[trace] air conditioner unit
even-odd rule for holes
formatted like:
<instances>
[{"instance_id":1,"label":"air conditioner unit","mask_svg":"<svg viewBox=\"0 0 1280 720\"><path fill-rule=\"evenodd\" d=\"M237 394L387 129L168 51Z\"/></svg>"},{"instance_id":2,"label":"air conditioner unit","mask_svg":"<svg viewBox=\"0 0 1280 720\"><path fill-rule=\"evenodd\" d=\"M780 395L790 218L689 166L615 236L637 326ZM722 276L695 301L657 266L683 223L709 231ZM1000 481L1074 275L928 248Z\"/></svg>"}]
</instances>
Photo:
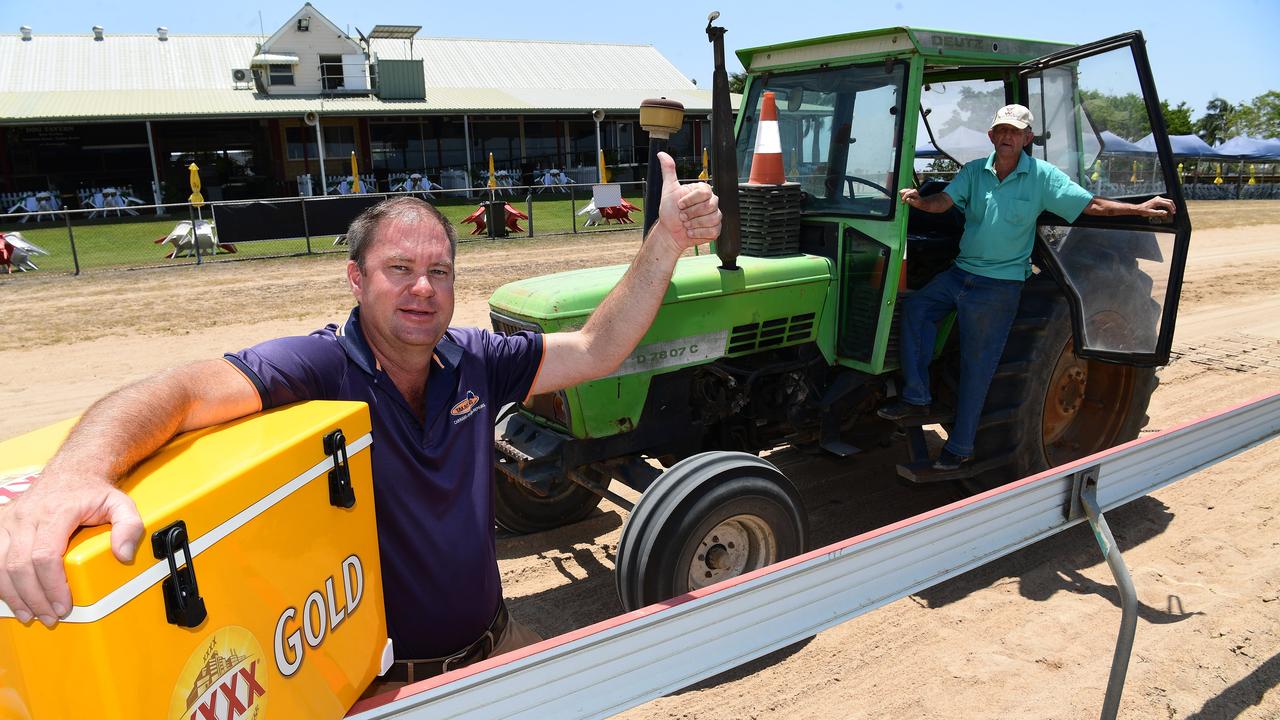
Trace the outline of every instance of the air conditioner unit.
<instances>
[{"instance_id":1,"label":"air conditioner unit","mask_svg":"<svg viewBox=\"0 0 1280 720\"><path fill-rule=\"evenodd\" d=\"M253 72L249 69L241 68L232 70L232 79L235 84L252 84L254 81Z\"/></svg>"}]
</instances>

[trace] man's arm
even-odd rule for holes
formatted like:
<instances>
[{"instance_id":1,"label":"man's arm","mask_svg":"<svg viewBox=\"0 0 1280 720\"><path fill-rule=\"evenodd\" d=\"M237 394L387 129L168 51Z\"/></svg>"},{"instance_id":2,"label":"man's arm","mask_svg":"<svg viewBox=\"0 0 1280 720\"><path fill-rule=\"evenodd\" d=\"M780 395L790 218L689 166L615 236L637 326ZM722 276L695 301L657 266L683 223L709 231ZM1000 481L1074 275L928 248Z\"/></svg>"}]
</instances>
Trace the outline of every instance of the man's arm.
<instances>
[{"instance_id":1,"label":"man's arm","mask_svg":"<svg viewBox=\"0 0 1280 720\"><path fill-rule=\"evenodd\" d=\"M924 197L921 196L916 188L906 188L900 191L900 196L903 202L912 207L931 213L942 213L952 208L954 204L952 197L946 191Z\"/></svg>"},{"instance_id":2,"label":"man's arm","mask_svg":"<svg viewBox=\"0 0 1280 720\"><path fill-rule=\"evenodd\" d=\"M717 198L706 183L679 185L674 162L666 153L658 153L663 173L663 188L658 219L624 276L594 312L580 331L547 334L544 339L544 360L530 394L549 392L607 375L618 367L632 351L653 322L670 281L677 260L686 249L719 237L721 221Z\"/></svg>"},{"instance_id":3,"label":"man's arm","mask_svg":"<svg viewBox=\"0 0 1280 720\"><path fill-rule=\"evenodd\" d=\"M1167 217L1173 215L1176 211L1174 203L1166 198L1158 196L1139 204L1126 203L1095 196L1083 210L1083 214L1098 216L1119 216L1134 215L1148 217Z\"/></svg>"},{"instance_id":4,"label":"man's arm","mask_svg":"<svg viewBox=\"0 0 1280 720\"><path fill-rule=\"evenodd\" d=\"M24 624L34 616L50 628L73 607L62 560L70 537L78 527L110 524L113 554L123 563L132 560L144 530L134 502L114 486L127 472L178 433L222 423L260 410L260 395L244 375L224 360L209 360L163 373L109 394L90 407L33 484L0 514L0 597Z\"/></svg>"}]
</instances>

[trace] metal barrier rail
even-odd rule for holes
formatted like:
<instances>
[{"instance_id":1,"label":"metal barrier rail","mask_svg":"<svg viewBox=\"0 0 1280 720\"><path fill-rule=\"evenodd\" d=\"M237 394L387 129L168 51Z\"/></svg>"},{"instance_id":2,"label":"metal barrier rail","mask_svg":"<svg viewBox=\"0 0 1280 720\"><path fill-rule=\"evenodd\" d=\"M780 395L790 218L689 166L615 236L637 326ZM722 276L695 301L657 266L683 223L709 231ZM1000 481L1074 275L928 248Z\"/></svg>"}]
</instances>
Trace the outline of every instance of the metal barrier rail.
<instances>
[{"instance_id":1,"label":"metal barrier rail","mask_svg":"<svg viewBox=\"0 0 1280 720\"><path fill-rule=\"evenodd\" d=\"M1086 520L1089 504L1096 501L1099 541L1109 564L1119 559L1101 514L1275 437L1280 431L1280 392L1086 458L681 597L614 618L356 705L348 717L352 720L399 718L602 718L654 699L793 643L1004 556ZM1128 656L1123 625L1103 717L1113 717Z\"/></svg>"}]
</instances>

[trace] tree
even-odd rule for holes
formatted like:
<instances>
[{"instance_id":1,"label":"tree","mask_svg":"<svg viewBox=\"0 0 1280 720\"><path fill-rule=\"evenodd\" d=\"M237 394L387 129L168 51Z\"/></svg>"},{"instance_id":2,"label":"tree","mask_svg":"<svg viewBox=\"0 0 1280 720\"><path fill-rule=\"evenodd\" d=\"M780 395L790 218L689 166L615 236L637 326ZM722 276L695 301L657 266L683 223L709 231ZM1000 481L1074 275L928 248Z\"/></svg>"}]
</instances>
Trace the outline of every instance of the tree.
<instances>
[{"instance_id":1,"label":"tree","mask_svg":"<svg viewBox=\"0 0 1280 720\"><path fill-rule=\"evenodd\" d=\"M1280 91L1273 90L1256 97L1247 104L1243 104L1237 108L1234 117L1237 132L1259 138L1267 138L1280 137Z\"/></svg>"},{"instance_id":2,"label":"tree","mask_svg":"<svg viewBox=\"0 0 1280 720\"><path fill-rule=\"evenodd\" d=\"M1195 133L1208 144L1213 145L1230 138L1235 134L1235 124L1233 116L1236 111L1235 107L1229 102L1221 98L1213 98L1206 105L1206 113L1194 123Z\"/></svg>"},{"instance_id":3,"label":"tree","mask_svg":"<svg viewBox=\"0 0 1280 720\"><path fill-rule=\"evenodd\" d=\"M747 75L745 71L743 72L732 72L728 74L728 78L729 92L740 94L744 92Z\"/></svg>"},{"instance_id":4,"label":"tree","mask_svg":"<svg viewBox=\"0 0 1280 720\"><path fill-rule=\"evenodd\" d=\"M1191 109L1184 100L1175 107L1171 107L1167 100L1161 100L1161 109L1168 135L1188 135L1194 133L1194 127L1191 118Z\"/></svg>"},{"instance_id":5,"label":"tree","mask_svg":"<svg viewBox=\"0 0 1280 720\"><path fill-rule=\"evenodd\" d=\"M1135 92L1122 95L1107 95L1099 91L1086 89L1081 91L1081 98L1087 113L1099 132L1107 130L1127 140L1136 141L1151 132L1149 119L1143 98Z\"/></svg>"},{"instance_id":6,"label":"tree","mask_svg":"<svg viewBox=\"0 0 1280 720\"><path fill-rule=\"evenodd\" d=\"M983 133L988 130L994 112L1005 104L1004 89L999 83L984 90L961 84L954 112L939 126L934 125L934 130L940 137L948 135L962 126Z\"/></svg>"}]
</instances>

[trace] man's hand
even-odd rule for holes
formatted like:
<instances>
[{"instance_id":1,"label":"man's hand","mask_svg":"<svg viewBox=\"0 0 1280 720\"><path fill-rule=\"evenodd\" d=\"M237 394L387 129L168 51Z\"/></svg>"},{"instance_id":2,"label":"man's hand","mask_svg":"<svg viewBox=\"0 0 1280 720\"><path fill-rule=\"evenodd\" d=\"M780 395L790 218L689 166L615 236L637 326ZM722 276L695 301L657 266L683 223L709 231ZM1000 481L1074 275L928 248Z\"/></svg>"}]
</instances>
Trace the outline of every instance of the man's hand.
<instances>
[{"instance_id":1,"label":"man's hand","mask_svg":"<svg viewBox=\"0 0 1280 720\"><path fill-rule=\"evenodd\" d=\"M1176 207L1172 201L1160 196L1152 198L1138 206L1140 210L1141 215L1147 217L1165 217L1172 216L1176 211Z\"/></svg>"},{"instance_id":2,"label":"man's hand","mask_svg":"<svg viewBox=\"0 0 1280 720\"><path fill-rule=\"evenodd\" d=\"M656 225L668 234L681 252L696 245L712 241L719 236L722 220L717 198L709 185L704 182L681 185L677 178L675 162L668 154L660 152L656 155L662 169L663 186L658 216Z\"/></svg>"},{"instance_id":3,"label":"man's hand","mask_svg":"<svg viewBox=\"0 0 1280 720\"><path fill-rule=\"evenodd\" d=\"M143 524L133 501L109 482L83 479L66 479L63 475L46 473L0 513L0 599L6 603L20 622L27 623L34 617L50 628L73 607L62 560L69 538L78 527L110 524L113 555L122 562L132 561L143 532Z\"/></svg>"},{"instance_id":4,"label":"man's hand","mask_svg":"<svg viewBox=\"0 0 1280 720\"><path fill-rule=\"evenodd\" d=\"M949 194L942 192L925 197L921 196L916 188L904 188L899 192L901 200L909 206L930 213L942 213L953 207L954 203Z\"/></svg>"}]
</instances>

